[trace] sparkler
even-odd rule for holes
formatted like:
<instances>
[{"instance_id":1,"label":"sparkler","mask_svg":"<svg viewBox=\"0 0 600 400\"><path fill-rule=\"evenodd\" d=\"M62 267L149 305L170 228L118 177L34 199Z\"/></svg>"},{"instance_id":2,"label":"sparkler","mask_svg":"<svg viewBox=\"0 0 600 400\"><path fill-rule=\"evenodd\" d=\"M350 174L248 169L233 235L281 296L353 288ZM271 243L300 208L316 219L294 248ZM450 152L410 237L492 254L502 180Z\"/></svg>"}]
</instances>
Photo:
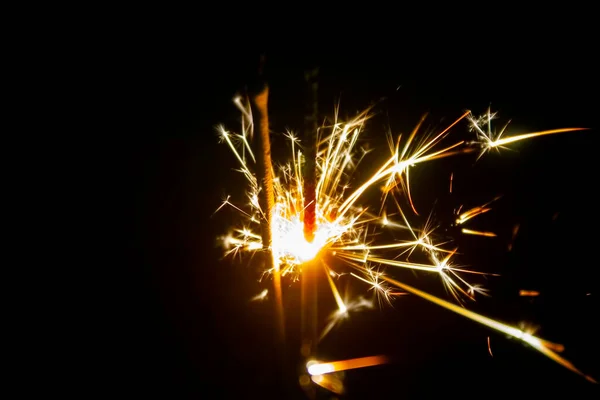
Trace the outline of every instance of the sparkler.
<instances>
[{"instance_id":1,"label":"sparkler","mask_svg":"<svg viewBox=\"0 0 600 400\"><path fill-rule=\"evenodd\" d=\"M353 187L352 178L369 150L358 146L358 139L371 114L369 109L347 122L339 121L337 109L333 123L319 129L316 150L316 182L312 234L306 236L308 207L303 172L307 161L303 144L291 131L286 133L291 149L291 159L278 166L274 179L274 203L270 228L272 239L270 247L275 264L265 274L277 272L290 281L302 280L307 268L317 265L322 269L337 305L321 335L326 336L335 325L353 311L372 307L372 301L361 298L354 300L342 299L335 281L343 274L355 278L356 282L367 286L380 303L391 302L394 297L408 293L413 294L497 331L521 340L564 367L596 382L558 354L563 348L522 330L465 309L465 300L475 300L476 295L488 295L485 289L469 282L466 275L482 273L460 267L455 260L459 250L435 239L435 229L430 218L422 222L420 227L412 223L413 215L419 216L411 196L411 186L419 183L411 180L411 171L422 164L447 157L479 152L478 159L490 151L504 148L515 142L546 135L583 130L585 128L566 128L509 136L505 136L506 125L498 132L492 128L496 114L489 109L479 118L468 110L440 132L421 133L424 116L406 140L388 136L390 154L362 184ZM239 212L247 222L222 239L230 255L256 251L265 247L261 237L254 229L267 217L258 199L259 186L252 169L256 159L249 142L253 129L251 108L238 97L235 102L242 114L242 133L233 133L220 126L220 137L231 149L249 185L247 205L243 207L226 200L221 207L227 204ZM437 275L457 303L442 299L389 276L385 269L408 270ZM461 226L477 216L490 211L493 201L457 214L455 225ZM312 364L308 369L308 373L319 375L336 371L335 365L364 365L360 363L331 362ZM475 138L471 140L450 140L453 132L466 121ZM380 241L384 230L404 232L404 240ZM366 207L368 193L381 190L381 198L376 207ZM463 228L462 233L494 237L495 233L478 231ZM372 357L367 365L372 365L377 359ZM319 369L314 365L327 365Z\"/></svg>"}]
</instances>

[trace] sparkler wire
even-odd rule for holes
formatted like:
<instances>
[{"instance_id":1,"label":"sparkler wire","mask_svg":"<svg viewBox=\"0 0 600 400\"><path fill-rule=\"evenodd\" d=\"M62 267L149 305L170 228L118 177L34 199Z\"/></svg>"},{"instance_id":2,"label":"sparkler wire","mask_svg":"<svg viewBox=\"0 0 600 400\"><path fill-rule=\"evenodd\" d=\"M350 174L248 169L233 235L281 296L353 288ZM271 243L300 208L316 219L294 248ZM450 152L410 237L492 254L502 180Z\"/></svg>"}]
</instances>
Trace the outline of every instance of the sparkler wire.
<instances>
[{"instance_id":1,"label":"sparkler wire","mask_svg":"<svg viewBox=\"0 0 600 400\"><path fill-rule=\"evenodd\" d=\"M273 182L273 169L271 159L271 151L268 112L268 104L269 88L266 82L260 82L251 97L252 111L252 118L254 126L254 132L258 133L257 138L259 150L257 154L257 180L261 190L259 194L259 203L264 215L261 221L261 235L264 259L267 269L273 271L273 286L276 320L277 318L277 336L279 356L282 360L282 370L286 362L285 353L285 330L280 268L279 263L274 260L274 255L272 251L272 228L273 212L275 204Z\"/></svg>"}]
</instances>

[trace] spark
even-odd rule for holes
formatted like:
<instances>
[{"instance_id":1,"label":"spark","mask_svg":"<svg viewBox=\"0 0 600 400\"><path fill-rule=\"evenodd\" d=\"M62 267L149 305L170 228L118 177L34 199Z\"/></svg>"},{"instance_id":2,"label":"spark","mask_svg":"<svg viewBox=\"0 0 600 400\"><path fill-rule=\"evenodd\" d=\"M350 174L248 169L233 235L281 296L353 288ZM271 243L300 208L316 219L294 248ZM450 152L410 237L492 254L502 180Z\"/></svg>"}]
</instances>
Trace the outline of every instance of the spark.
<instances>
[{"instance_id":1,"label":"spark","mask_svg":"<svg viewBox=\"0 0 600 400\"><path fill-rule=\"evenodd\" d=\"M331 313L328 318L328 322L324 329L320 333L319 340L323 340L324 337L335 327L343 321L350 317L350 313L355 312L371 309L373 308L373 302L362 297L359 297L358 299L351 301L344 302L342 308L338 303L338 309Z\"/></svg>"},{"instance_id":2,"label":"spark","mask_svg":"<svg viewBox=\"0 0 600 400\"><path fill-rule=\"evenodd\" d=\"M468 221L478 216L487 213L493 209L489 205L497 200L502 196L498 196L490 201L480 206L474 207L466 211L461 213L462 206L458 209L457 214L460 213L457 218L454 225L463 225ZM464 228L460 231L464 234L481 236L488 237L494 237L498 236L495 233L487 231L480 231Z\"/></svg>"},{"instance_id":3,"label":"spark","mask_svg":"<svg viewBox=\"0 0 600 400\"><path fill-rule=\"evenodd\" d=\"M380 305L384 302L388 303L391 307L392 303L392 297L399 294L392 291L392 289L383 282L380 279L383 273L378 271L376 272L372 269L368 269L368 274L366 278L357 275L353 273L351 273L352 276L370 285L372 287L368 290L373 290L378 300Z\"/></svg>"},{"instance_id":4,"label":"spark","mask_svg":"<svg viewBox=\"0 0 600 400\"><path fill-rule=\"evenodd\" d=\"M520 290L519 292L519 296L526 297L536 297L540 295L541 294L537 291L531 290Z\"/></svg>"},{"instance_id":5,"label":"spark","mask_svg":"<svg viewBox=\"0 0 600 400\"><path fill-rule=\"evenodd\" d=\"M492 232L480 231L463 228L461 231L461 232L465 234L476 235L487 237L494 237L498 236L496 234Z\"/></svg>"},{"instance_id":6,"label":"spark","mask_svg":"<svg viewBox=\"0 0 600 400\"><path fill-rule=\"evenodd\" d=\"M476 143L481 147L479 158L488 151L495 149L507 148L506 145L516 142L541 136L569 132L587 130L587 128L571 128L555 129L504 137L503 136L510 122L507 122L499 132L492 128L492 120L496 119L497 113L493 113L489 107L486 113L478 117L471 114L469 117L471 131L476 131L477 137Z\"/></svg>"},{"instance_id":7,"label":"spark","mask_svg":"<svg viewBox=\"0 0 600 400\"><path fill-rule=\"evenodd\" d=\"M489 205L500 198L500 195L492 200L480 206L475 207L471 209L460 214L457 219L456 222L457 225L461 225L473 218L479 215L486 213L492 209Z\"/></svg>"},{"instance_id":8,"label":"spark","mask_svg":"<svg viewBox=\"0 0 600 400\"><path fill-rule=\"evenodd\" d=\"M373 356L330 362L325 362L309 361L307 364L307 370L310 375L320 375L352 369L374 366L383 364L388 362L388 357L381 355L377 356Z\"/></svg>"},{"instance_id":9,"label":"spark","mask_svg":"<svg viewBox=\"0 0 600 400\"><path fill-rule=\"evenodd\" d=\"M275 265L264 273L270 274L279 271L282 277L295 281L302 278L304 267L321 264L337 308L331 315L321 334L321 339L352 312L373 308L373 302L360 297L356 300L342 298L333 278L353 279L373 292L380 304L391 304L398 295L411 293L495 330L519 339L566 368L585 376L569 362L554 352L551 344L526 332L465 309L464 300L475 300L475 295L490 295L479 283L470 283L466 276L487 275L459 265L459 251L448 239L437 235L431 216L422 224L414 222L420 215L411 195L411 186L420 183L411 178L411 172L420 165L444 158L472 153L478 146L481 150L478 159L491 149L499 150L514 142L556 133L580 130L584 128L565 128L503 137L507 124L497 133L491 125L496 116L490 109L480 118L467 111L441 130L422 133L425 115L404 142L400 134L396 139L389 137L390 154L379 164L360 164L368 152L359 146L359 138L372 114L369 108L349 121L340 121L337 111L333 120L318 129L316 154L315 217L314 237L309 243L304 234L304 212L306 208L302 173L306 160L298 139L292 132L285 133L291 149L291 160L273 168L274 196L271 229L271 251ZM235 103L242 112L242 128L239 134L231 133L219 126L220 137L231 149L248 184L247 203L235 204L228 197L220 208L226 205L239 212L246 223L232 231L225 239L228 254L252 253L263 250L261 235L255 233L265 216L257 200L259 191L254 171L256 162L251 144L253 134L250 108L245 101L237 98ZM388 275L388 271L400 275L404 269L438 276L457 305L410 286ZM461 227L468 221L491 210L490 204L497 199L458 214L454 224ZM476 136L475 140L461 139L451 140L463 120L468 121L468 127ZM464 234L496 237L494 232L473 230L462 227ZM375 206L367 207L372 196L379 193L381 197ZM368 172L371 167L372 173L357 184L357 175ZM340 370L339 364L325 363L331 371ZM310 374L316 376L327 372L315 372L315 366Z\"/></svg>"},{"instance_id":10,"label":"spark","mask_svg":"<svg viewBox=\"0 0 600 400\"><path fill-rule=\"evenodd\" d=\"M251 301L264 301L267 297L268 293L268 289L264 289L262 292L255 296L251 298Z\"/></svg>"},{"instance_id":11,"label":"spark","mask_svg":"<svg viewBox=\"0 0 600 400\"><path fill-rule=\"evenodd\" d=\"M515 224L513 228L512 233L511 239L508 245L508 251L511 251L513 247L514 243L515 240L520 228L520 224Z\"/></svg>"},{"instance_id":12,"label":"spark","mask_svg":"<svg viewBox=\"0 0 600 400\"><path fill-rule=\"evenodd\" d=\"M344 394L345 389L341 378L332 373L333 374L318 375L314 375L310 376L310 381L334 393L339 395Z\"/></svg>"}]
</instances>

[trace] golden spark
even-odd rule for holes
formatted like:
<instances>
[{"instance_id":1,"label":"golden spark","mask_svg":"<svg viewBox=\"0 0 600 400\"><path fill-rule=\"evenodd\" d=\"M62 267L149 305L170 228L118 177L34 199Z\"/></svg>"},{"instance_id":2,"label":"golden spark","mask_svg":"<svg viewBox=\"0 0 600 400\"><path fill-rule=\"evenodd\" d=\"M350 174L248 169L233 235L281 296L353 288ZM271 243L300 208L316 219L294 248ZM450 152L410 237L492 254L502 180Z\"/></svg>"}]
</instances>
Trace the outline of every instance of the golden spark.
<instances>
[{"instance_id":1,"label":"golden spark","mask_svg":"<svg viewBox=\"0 0 600 400\"><path fill-rule=\"evenodd\" d=\"M519 339L561 365L593 381L555 352L557 346L524 331L468 310L464 306L463 299L474 300L476 294L488 295L485 289L468 281L466 276L479 273L463 267L455 260L459 250L435 238L435 229L429 219L419 227L413 220L419 216L411 197L411 186L417 184L410 173L420 165L442 158L466 154L480 149L478 159L491 149L499 150L515 142L540 136L584 129L580 128L556 129L504 137L506 125L498 132L491 126L496 114L489 110L480 118L467 111L439 132L422 135L421 128L425 116L406 139L389 137L390 153L361 184L355 185L353 177L368 151L359 146L359 138L371 114L366 110L350 121L340 121L337 115L332 123L319 129L316 153L316 228L312 242L306 241L303 230L304 209L303 180L304 155L301 141L291 132L286 133L291 153L290 160L273 167L275 203L271 228L272 238L271 250L277 271L293 280L302 279L303 269L309 261L320 261L337 308L321 335L323 337L351 312L372 307L372 301L361 297L353 301L342 298L334 280L342 274L355 278L357 283L364 284L381 303L390 303L397 295L411 293L495 330ZM263 247L259 227L263 214L258 201L259 187L253 168L255 159L251 144L253 128L249 104L238 97L234 102L242 114L242 133L233 133L219 126L220 138L229 146L248 185L245 203L233 203L228 196L220 207L229 206L241 214L240 225L222 239L228 254L262 251ZM443 284L459 305L437 297L390 277L389 270L410 270L439 276ZM314 377L335 371L380 363L384 359L372 357L364 359L312 364L308 371ZM469 220L492 210L490 204L496 199L458 214L454 224L461 227ZM463 119L477 136L472 140L451 140L451 132L457 131ZM366 206L366 198L373 193L381 193L374 212ZM405 238L383 242L381 232L402 232ZM462 233L494 237L495 233L462 228ZM266 291L254 299L263 299ZM372 164L360 170L365 173ZM325 260L338 260L334 264Z\"/></svg>"}]
</instances>

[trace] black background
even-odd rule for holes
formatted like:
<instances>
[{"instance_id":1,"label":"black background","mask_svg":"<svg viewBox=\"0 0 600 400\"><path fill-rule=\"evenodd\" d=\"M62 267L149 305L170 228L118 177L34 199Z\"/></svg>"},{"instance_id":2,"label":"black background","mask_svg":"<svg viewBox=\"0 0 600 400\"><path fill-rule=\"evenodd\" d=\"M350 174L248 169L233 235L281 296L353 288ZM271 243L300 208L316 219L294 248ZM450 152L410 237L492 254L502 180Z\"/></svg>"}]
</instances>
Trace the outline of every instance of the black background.
<instances>
[{"instance_id":1,"label":"black background","mask_svg":"<svg viewBox=\"0 0 600 400\"><path fill-rule=\"evenodd\" d=\"M106 350L99 358L108 365L99 373L101 386L124 396L173 398L280 397L275 390L276 362L271 304L248 301L265 287L249 263L224 260L216 239L236 221L230 209L211 216L225 195L243 196L242 182L230 151L219 142L214 126L220 123L237 130L238 114L231 100L252 77L258 52L241 50L236 43L221 48L174 35L166 39L128 39L106 62L108 88L116 88L106 109L116 122L106 135L114 152L105 162L118 169L109 194L117 207L118 220L113 239L126 251L111 265L114 307L107 313ZM425 216L435 206L441 220L458 204L477 205L503 193L494 210L472 226L497 231L499 238L458 237L465 263L502 276L487 280L492 296L468 307L515 325L524 320L540 326L539 336L566 345L565 356L584 372L600 378L597 362L597 263L595 259L597 129L537 138L513 146L519 151L485 155L474 167L472 156L435 162L414 173L427 184L416 184L413 193ZM425 42L407 48L408 39L380 49L343 50L332 46L311 53L302 48L273 48L266 52L270 87L269 110L275 156L285 150L280 134L288 127L301 133L304 104L303 69L312 64L320 66L320 117L330 116L338 99L342 116L352 115L377 101L377 115L364 133L377 147L385 145L383 134L391 126L393 133L409 132L424 112L430 112L429 123L441 127L468 109L482 113L490 103L504 121L511 118L515 133L574 126L596 128L597 65L578 33L568 39L529 37L494 44L473 46ZM395 361L389 365L347 372L345 382L349 398L426 398L444 393L462 396L525 396L529 393L587 393L593 385L520 343L411 295L396 299L393 307L357 314L330 333L320 347L323 359L342 359L387 353ZM298 310L293 307L298 287L285 288L291 365L295 364ZM416 286L443 295L439 281L400 274ZM513 225L522 226L511 252L506 251ZM520 288L540 291L538 298L518 297ZM455 172L454 196L447 195L449 173ZM323 297L321 316L331 311L331 299ZM355 295L367 288L354 284ZM488 335L494 356L487 352ZM459 134L467 134L463 123Z\"/></svg>"}]
</instances>

